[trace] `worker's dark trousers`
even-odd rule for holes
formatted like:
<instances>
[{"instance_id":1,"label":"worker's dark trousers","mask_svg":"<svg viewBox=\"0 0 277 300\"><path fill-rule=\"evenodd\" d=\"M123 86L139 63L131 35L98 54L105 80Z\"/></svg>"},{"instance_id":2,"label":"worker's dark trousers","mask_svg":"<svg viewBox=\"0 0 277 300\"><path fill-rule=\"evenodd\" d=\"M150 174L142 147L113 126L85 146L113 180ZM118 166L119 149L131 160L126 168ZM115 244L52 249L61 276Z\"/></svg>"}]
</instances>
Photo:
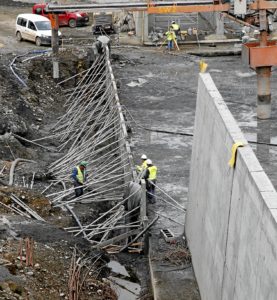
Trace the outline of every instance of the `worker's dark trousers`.
<instances>
[{"instance_id":1,"label":"worker's dark trousers","mask_svg":"<svg viewBox=\"0 0 277 300\"><path fill-rule=\"evenodd\" d=\"M176 37L177 40L180 35L180 30L174 30Z\"/></svg>"},{"instance_id":2,"label":"worker's dark trousers","mask_svg":"<svg viewBox=\"0 0 277 300\"><path fill-rule=\"evenodd\" d=\"M155 187L152 183L147 181L146 187L147 191L147 200L152 204L156 202L155 191ZM153 183L156 184L156 180L152 180Z\"/></svg>"},{"instance_id":3,"label":"worker's dark trousers","mask_svg":"<svg viewBox=\"0 0 277 300\"><path fill-rule=\"evenodd\" d=\"M74 182L75 193L75 197L79 197L79 196L83 195L83 185L78 182Z\"/></svg>"}]
</instances>

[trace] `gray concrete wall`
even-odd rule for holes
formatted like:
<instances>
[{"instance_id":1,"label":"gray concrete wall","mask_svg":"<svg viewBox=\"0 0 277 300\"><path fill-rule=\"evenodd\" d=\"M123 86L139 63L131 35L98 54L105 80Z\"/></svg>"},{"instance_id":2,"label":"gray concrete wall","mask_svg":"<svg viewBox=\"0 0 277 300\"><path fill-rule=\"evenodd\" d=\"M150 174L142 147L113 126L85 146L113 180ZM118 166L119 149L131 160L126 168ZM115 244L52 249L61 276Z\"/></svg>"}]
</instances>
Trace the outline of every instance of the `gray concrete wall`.
<instances>
[{"instance_id":1,"label":"gray concrete wall","mask_svg":"<svg viewBox=\"0 0 277 300\"><path fill-rule=\"evenodd\" d=\"M261 166L215 86L209 74L199 74L198 93L190 174L189 199L185 230L192 256L192 260L202 299L216 300L227 299L233 300L256 299L276 299L277 291L277 195L273 186ZM242 141L246 146L238 148L236 168L229 167L228 162L231 156L232 145L238 141Z\"/></svg>"}]
</instances>

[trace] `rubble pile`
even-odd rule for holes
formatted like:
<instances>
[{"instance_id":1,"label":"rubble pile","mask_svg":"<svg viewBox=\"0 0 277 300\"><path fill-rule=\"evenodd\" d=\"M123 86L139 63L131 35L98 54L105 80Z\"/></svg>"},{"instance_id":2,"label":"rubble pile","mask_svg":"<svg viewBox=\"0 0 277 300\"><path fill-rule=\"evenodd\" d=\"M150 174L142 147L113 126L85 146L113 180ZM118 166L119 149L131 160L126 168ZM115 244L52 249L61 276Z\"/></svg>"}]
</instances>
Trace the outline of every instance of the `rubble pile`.
<instances>
[{"instance_id":1,"label":"rubble pile","mask_svg":"<svg viewBox=\"0 0 277 300\"><path fill-rule=\"evenodd\" d=\"M73 247L70 247L66 241L61 241L60 243L44 244L46 243L33 242L33 260L31 264L27 263L26 246L27 238L16 240L0 240L0 298L13 300L16 299L33 299L37 300L48 299L70 299L68 288ZM87 274L80 292L80 299L112 300L116 299L115 294L111 289L108 283L102 281L101 277L97 276L99 268L102 263L101 261L93 266ZM20 247L22 247L22 254L19 253Z\"/></svg>"},{"instance_id":2,"label":"rubble pile","mask_svg":"<svg viewBox=\"0 0 277 300\"><path fill-rule=\"evenodd\" d=\"M81 257L90 257L92 263L86 267L87 273L82 283L79 293L78 299L114 300L118 297L108 282L101 279L110 273L106 266L107 258L97 251L91 252L90 245L81 239L65 233L63 227L75 225L74 221L69 213L59 208L53 208L43 191L51 184L52 179L48 169L48 165L63 154L56 151L57 141L53 138L43 138L51 135L51 127L64 112L63 104L65 100L60 88L52 79L51 61L47 54L33 58L29 55L22 57L15 61L14 68L27 87L23 87L19 81L15 78L8 67L14 55L7 55L0 65L0 110L3 117L0 121L0 210L1 216L0 237L0 299L72 299L69 282L72 254L76 245L82 249ZM78 55L70 59L71 52L65 52L61 65L61 73L64 78L74 75L80 67ZM11 172L13 163L19 159L23 160L17 163L14 169L13 181L11 185ZM61 189L53 185L50 192ZM27 57L32 59L24 62ZM86 213L91 213L88 208Z\"/></svg>"}]
</instances>

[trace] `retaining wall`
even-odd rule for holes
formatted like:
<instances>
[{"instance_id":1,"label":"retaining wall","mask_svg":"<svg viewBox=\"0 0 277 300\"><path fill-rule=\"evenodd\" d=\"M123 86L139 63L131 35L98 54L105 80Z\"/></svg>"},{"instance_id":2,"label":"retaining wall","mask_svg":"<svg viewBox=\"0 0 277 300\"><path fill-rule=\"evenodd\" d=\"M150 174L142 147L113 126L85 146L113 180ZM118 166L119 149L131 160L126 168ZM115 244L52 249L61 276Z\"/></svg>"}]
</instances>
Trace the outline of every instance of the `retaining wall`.
<instances>
[{"instance_id":1,"label":"retaining wall","mask_svg":"<svg viewBox=\"0 0 277 300\"><path fill-rule=\"evenodd\" d=\"M202 299L218 300L225 299L252 299L277 299L277 194L272 184L263 170L251 148L247 143L242 133L215 86L209 74L199 74L198 91L189 187L189 202L187 211L185 232L192 255L193 264ZM231 168L228 164L231 154L232 145L239 140L246 146L238 148L235 168Z\"/></svg>"},{"instance_id":2,"label":"retaining wall","mask_svg":"<svg viewBox=\"0 0 277 300\"><path fill-rule=\"evenodd\" d=\"M135 169L133 156L128 138L128 135L126 125L118 95L116 81L113 72L110 60L110 52L107 46L105 48L106 60L105 62L107 66L107 77L110 81L111 79L113 93L114 95L112 105L117 108L117 112L119 116L119 124L116 124L120 127L120 131L118 135L118 141L120 148L122 163L124 167L124 173L129 175L124 177L125 182L136 181L137 175ZM128 162L126 165L126 161L124 155L128 157Z\"/></svg>"}]
</instances>

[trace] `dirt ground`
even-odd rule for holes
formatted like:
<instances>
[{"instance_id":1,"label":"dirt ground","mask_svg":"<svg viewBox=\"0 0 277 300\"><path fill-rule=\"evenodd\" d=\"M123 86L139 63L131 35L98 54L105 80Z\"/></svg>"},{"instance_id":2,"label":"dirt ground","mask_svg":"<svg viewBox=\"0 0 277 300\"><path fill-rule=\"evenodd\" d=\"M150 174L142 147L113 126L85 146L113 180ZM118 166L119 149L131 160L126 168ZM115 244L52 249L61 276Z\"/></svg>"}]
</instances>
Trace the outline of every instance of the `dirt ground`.
<instances>
[{"instance_id":1,"label":"dirt ground","mask_svg":"<svg viewBox=\"0 0 277 300\"><path fill-rule=\"evenodd\" d=\"M51 128L57 121L64 111L63 105L65 98L60 89L52 79L51 59L46 53L43 57L33 58L37 54L36 50L47 50L47 46L39 48L28 42L17 42L14 35L16 14L30 12L31 5L27 3L0 0L0 111L2 117L0 121L0 198L1 202L0 211L1 216L0 235L0 299L70 299L74 292L72 285L74 281L71 276L74 248L86 263L78 276L83 284L80 290L80 299L117 299L116 289L111 287L111 283L103 279L114 273L106 265L109 259L105 253L91 250L90 244L65 232L63 227L75 225L70 213L57 208L53 209L48 200L40 193L50 184L48 165L63 154L55 151L58 141L50 138L39 142L43 147L36 146L23 139L32 140L51 135ZM70 77L80 71L80 60L82 67L87 68L87 58L85 52L76 48L63 51L61 58L61 79ZM47 222L37 221L16 215L10 210L17 207L12 205L11 198L12 194L16 196L42 217ZM94 218L101 210L101 204L96 207L89 205L77 211L86 219ZM16 169L13 187L7 187L12 161L17 158L28 159L35 162L19 162ZM65 37L69 34L76 37L91 31L91 26L76 29L72 35L69 28L61 28ZM143 257L139 257L134 261L125 258L123 253L119 259L126 261L125 265L136 269L137 264L145 265ZM11 72L10 63L18 56L13 66L14 70L28 86L24 87ZM148 287L147 280L142 281L142 294ZM60 187L51 187L48 192L59 191ZM139 281L134 273L132 277L134 281ZM145 270L140 276L145 278ZM24 62L26 58L32 58Z\"/></svg>"},{"instance_id":2,"label":"dirt ground","mask_svg":"<svg viewBox=\"0 0 277 300\"><path fill-rule=\"evenodd\" d=\"M67 212L52 209L47 199L38 194L49 185L47 176L49 163L57 159L61 154L53 151L59 142L53 139L39 142L50 149L41 148L24 141L19 137L31 140L49 135L52 127L64 111L63 104L65 100L60 88L52 80L50 57L46 54L40 57L24 62L26 58L33 57L34 53L18 58L13 68L27 84L27 88L22 86L11 72L10 64L16 56L35 50L47 50L47 46L40 48L29 42L17 42L14 36L14 27L16 14L30 12L30 4L0 0L0 111L2 117L0 121L0 184L0 199L5 205L10 205L10 197L12 193L25 201L48 222L34 221L16 216L4 207L0 207L1 218L0 233L0 299L67 299L71 260L75 246L90 259L101 257L86 279L81 299L116 299L108 282L102 279L110 274L111 270L105 267L108 259L116 259L123 263L133 275L134 282L139 282L144 296L140 299L151 299L149 288L149 274L147 257L138 255L130 256L123 254L108 258L105 254L91 251L89 246L81 239L74 238L61 228L74 224L72 218ZM184 49L176 56L154 48L121 48L113 49L113 61L122 104L129 110L124 111L132 136L131 144L137 163L142 152L148 154L159 168L158 184L185 208L187 200L190 161L199 58L186 54ZM276 159L276 147L264 145L256 147L256 133L265 126L270 128L271 140L275 141L277 136L275 114L276 108L273 104L273 121L260 123L255 118L256 87L255 74L247 67L243 67L238 56L205 58L209 65L209 70L225 100L249 139L253 140L253 147L261 158L264 167L276 186L277 179L275 175ZM157 204L150 206L151 217L155 215L154 211L161 216L152 231L157 248L152 249L154 253L163 248L162 254L154 256L154 260L164 265L172 264L179 266L188 261L188 255L179 244L164 246L164 242L159 233L161 229L170 228L176 236L183 235L185 214L166 204L160 199ZM86 65L87 58L80 46L62 52L61 73L62 79L75 74L80 60ZM19 163L14 179L16 187L12 189L6 187L8 182L11 163L17 157L36 161L36 163ZM73 30L61 27L62 34L68 39L70 34L75 38L89 35L92 27L89 26ZM188 293L188 299L198 299L197 286L190 270L187 286L195 286ZM93 218L100 211L99 207L87 206L82 212L85 217ZM33 266L26 264L27 243L33 240ZM273 99L277 94L276 87L272 86ZM33 190L29 189L35 172ZM57 191L59 187L54 187L51 192ZM174 219L175 223L162 215ZM141 125L151 130L143 130ZM277 79L274 72L273 80Z\"/></svg>"},{"instance_id":3,"label":"dirt ground","mask_svg":"<svg viewBox=\"0 0 277 300\"><path fill-rule=\"evenodd\" d=\"M147 154L158 168L158 174L157 185L164 190L184 208L187 204L189 180L190 160L193 135L194 115L196 100L199 65L200 57L188 55L184 50L173 54L153 48L136 49L136 48L123 48L114 49L113 54L118 54L120 63L114 64L115 74L118 81L121 103L125 109L126 118L132 132L132 148L136 161L139 161L142 153ZM277 87L274 83L276 79L276 67L272 72L272 119L261 121L256 119L256 102L257 92L255 72L242 64L241 57L237 56L220 56L204 58L208 65L208 70L228 106L259 159L265 171L276 188L277 184L277 178L276 174L277 160L276 139L277 135L276 118L276 107ZM184 234L185 213L165 202L168 198L160 190L156 190L158 203L149 205L150 213L161 216L152 229L152 255L154 259L157 252L167 255L168 250L160 233L160 229L169 229L177 236ZM184 288L196 284L192 279L191 273L187 274L187 281L184 275L180 276L169 269L168 272L160 272L161 267L154 260L152 264L157 266L157 281L166 283L168 295L170 299L170 292L175 293L180 292L179 296L184 295ZM187 290L186 299L199 299L197 288Z\"/></svg>"}]
</instances>

